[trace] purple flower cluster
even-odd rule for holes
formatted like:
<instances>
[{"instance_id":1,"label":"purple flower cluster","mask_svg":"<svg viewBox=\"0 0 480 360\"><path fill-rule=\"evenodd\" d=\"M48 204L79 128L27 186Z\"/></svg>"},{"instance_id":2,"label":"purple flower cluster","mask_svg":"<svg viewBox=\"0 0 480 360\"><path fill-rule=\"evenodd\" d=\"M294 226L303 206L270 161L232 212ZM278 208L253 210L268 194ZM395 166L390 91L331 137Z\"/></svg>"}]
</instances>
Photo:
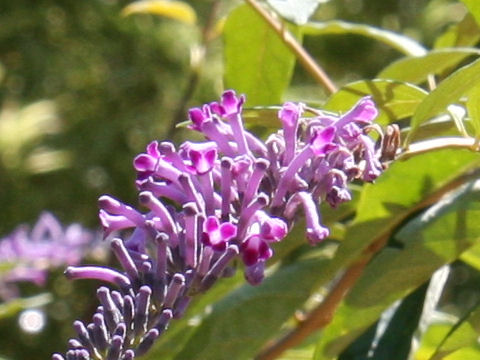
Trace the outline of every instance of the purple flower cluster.
<instances>
[{"instance_id":1,"label":"purple flower cluster","mask_svg":"<svg viewBox=\"0 0 480 360\"><path fill-rule=\"evenodd\" d=\"M140 211L107 195L99 198L100 218L106 234L131 229L130 235L123 240L118 238L111 242L112 249L122 266L123 271L94 266L71 267L66 270L67 277L100 279L114 284L120 289L112 291L102 286L97 292L101 304L91 323L86 325L79 321L74 324L78 337L70 341L66 359L131 359L146 352L172 319L182 315L193 295L206 291L220 278L231 275L233 270L232 260L238 257L244 262L246 279L254 286L262 281L266 262L273 254L272 243L281 241L291 229L298 214L302 213L306 220L306 237L313 245L329 236L329 230L322 224L318 206L324 200L334 207L351 198L346 184L356 178L371 182L382 172L381 152L366 133L377 113L374 103L367 97L360 100L349 112L339 117L321 114L313 117L304 117L304 104L285 103L278 114L283 129L263 141L244 129L242 117L243 96L238 96L232 91L225 91L220 101L189 110L191 129L201 132L208 140L200 143L185 142L177 150L172 143L153 141L133 162L137 175L136 185L139 191L139 202L147 211ZM62 355L54 355L53 360L63 359Z\"/></svg>"},{"instance_id":2,"label":"purple flower cluster","mask_svg":"<svg viewBox=\"0 0 480 360\"><path fill-rule=\"evenodd\" d=\"M0 263L5 270L0 278L0 296L6 300L19 296L14 283L21 282L31 282L39 286L45 285L49 269L63 267L67 265L77 265L90 253L101 244L101 236L85 229L78 224L72 224L65 228L60 223L51 213L43 212L34 227L30 230L28 226L22 225L17 228L10 234L0 239Z\"/></svg>"}]
</instances>

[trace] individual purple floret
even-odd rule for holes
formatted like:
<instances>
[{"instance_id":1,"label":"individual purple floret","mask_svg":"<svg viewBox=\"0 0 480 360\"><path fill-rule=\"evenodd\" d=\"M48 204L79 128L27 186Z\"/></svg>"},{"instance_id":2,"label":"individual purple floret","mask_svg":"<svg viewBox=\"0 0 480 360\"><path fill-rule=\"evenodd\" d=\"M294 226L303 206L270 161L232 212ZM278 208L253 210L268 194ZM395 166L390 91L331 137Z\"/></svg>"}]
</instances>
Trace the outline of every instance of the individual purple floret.
<instances>
[{"instance_id":1,"label":"individual purple floret","mask_svg":"<svg viewBox=\"0 0 480 360\"><path fill-rule=\"evenodd\" d=\"M19 226L10 234L0 239L0 262L6 271L2 273L0 284L0 297L7 299L18 296L15 282L31 282L39 286L44 286L49 270L67 265L77 265L89 254L99 249L101 236L84 228L78 224L72 224L64 228L51 213L43 212L32 229L25 225Z\"/></svg>"},{"instance_id":2,"label":"individual purple floret","mask_svg":"<svg viewBox=\"0 0 480 360\"><path fill-rule=\"evenodd\" d=\"M283 241L300 213L306 220L305 238L313 245L329 236L329 230L322 222L318 204L325 202L334 207L351 199L347 184L356 179L372 181L381 173L383 165L380 161L383 137L381 133L378 147L367 134L373 127L371 123L377 115L376 107L369 97L362 98L352 109L342 116L323 115L303 117L305 105L287 102L278 113L282 129L270 136L265 142L244 129L242 110L245 98L230 90L223 94L221 100L189 111L190 128L203 134L207 141L199 143L185 142L177 150L172 143L152 141L145 151L134 159L141 211L105 194L99 200L101 221L106 235L114 231L124 231L130 235L111 241L112 249L122 267L123 271L91 266L67 268L66 275L71 278L93 278L115 285L118 291L102 287L97 291L101 305L90 324L74 323L78 339L72 342L66 359L83 359L87 350L90 359L132 359L145 353L166 328L172 318L181 317L192 296L206 291L220 278L232 274L234 258L243 261L246 280L255 286L263 280L266 263L274 254L272 243ZM53 359L64 359L58 353Z\"/></svg>"}]
</instances>

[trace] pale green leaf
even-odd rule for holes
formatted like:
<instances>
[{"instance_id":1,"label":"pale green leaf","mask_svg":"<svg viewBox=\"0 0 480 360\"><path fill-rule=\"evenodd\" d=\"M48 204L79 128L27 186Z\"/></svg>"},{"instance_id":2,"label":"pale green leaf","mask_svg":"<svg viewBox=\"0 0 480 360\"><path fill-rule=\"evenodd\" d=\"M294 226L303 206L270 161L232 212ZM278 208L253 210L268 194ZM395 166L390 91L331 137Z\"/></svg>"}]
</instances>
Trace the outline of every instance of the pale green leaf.
<instances>
[{"instance_id":1,"label":"pale green leaf","mask_svg":"<svg viewBox=\"0 0 480 360\"><path fill-rule=\"evenodd\" d=\"M389 65L378 74L376 78L391 79L417 84L425 82L429 74L439 74L463 61L466 57L474 55L476 56L480 55L480 50L473 48L443 48L445 49L435 50L429 52L423 56L415 57L406 57L398 60Z\"/></svg>"},{"instance_id":2,"label":"pale green leaf","mask_svg":"<svg viewBox=\"0 0 480 360\"><path fill-rule=\"evenodd\" d=\"M477 0L461 0L466 6L471 14L473 15L478 25L479 24L480 26L480 2Z\"/></svg>"},{"instance_id":3,"label":"pale green leaf","mask_svg":"<svg viewBox=\"0 0 480 360\"><path fill-rule=\"evenodd\" d=\"M389 80L382 80L377 79L373 80L363 80L351 83L346 85L330 97L325 105L325 110L338 111L344 110L352 106L361 98L368 95L372 97L380 111L379 115L375 122L382 124L386 124L411 116L415 111L417 107L427 95L426 91L412 84Z\"/></svg>"},{"instance_id":4,"label":"pale green leaf","mask_svg":"<svg viewBox=\"0 0 480 360\"><path fill-rule=\"evenodd\" d=\"M197 18L195 10L187 3L182 1L152 0L133 1L122 10L122 15L125 16L141 13L151 14L170 18L189 24L194 24Z\"/></svg>"},{"instance_id":5,"label":"pale green leaf","mask_svg":"<svg viewBox=\"0 0 480 360\"><path fill-rule=\"evenodd\" d=\"M411 129L406 140L407 145L412 140L419 126L432 117L446 110L449 105L458 101L460 97L466 93L479 83L480 79L480 60L477 60L461 68L440 83L437 88L428 95L418 107L411 121Z\"/></svg>"},{"instance_id":6,"label":"pale green leaf","mask_svg":"<svg viewBox=\"0 0 480 360\"><path fill-rule=\"evenodd\" d=\"M460 258L463 261L467 264L475 268L479 271L480 271L480 243L471 248L467 251L462 254Z\"/></svg>"},{"instance_id":7,"label":"pale green leaf","mask_svg":"<svg viewBox=\"0 0 480 360\"><path fill-rule=\"evenodd\" d=\"M471 47L476 45L480 39L480 28L471 14L467 13L463 19L458 23L452 25L448 27L446 31L438 37L435 41L434 48L437 49L443 48L462 47Z\"/></svg>"},{"instance_id":8,"label":"pale green leaf","mask_svg":"<svg viewBox=\"0 0 480 360\"><path fill-rule=\"evenodd\" d=\"M468 112L469 117L475 133L475 137L480 138L480 82L470 90L468 94L468 99L466 105Z\"/></svg>"},{"instance_id":9,"label":"pale green leaf","mask_svg":"<svg viewBox=\"0 0 480 360\"><path fill-rule=\"evenodd\" d=\"M367 37L381 42L409 56L422 56L428 51L420 44L414 40L406 36L397 33L367 25L350 23L343 21L329 21L320 23L310 22L302 26L301 28L304 35L339 35L354 34Z\"/></svg>"},{"instance_id":10,"label":"pale green leaf","mask_svg":"<svg viewBox=\"0 0 480 360\"><path fill-rule=\"evenodd\" d=\"M277 33L253 10L249 6L241 5L230 13L226 21L224 30L225 46L225 87L234 89L238 92L246 94L247 106L262 105L272 105L281 103L283 94L289 84L295 61L295 57L283 42Z\"/></svg>"},{"instance_id":11,"label":"pale green leaf","mask_svg":"<svg viewBox=\"0 0 480 360\"><path fill-rule=\"evenodd\" d=\"M475 347L480 350L478 339L480 335L480 306L477 306L454 325L441 341L438 342L437 347L433 353L429 358L429 360L437 360L448 359L450 355L462 349L469 347Z\"/></svg>"}]
</instances>

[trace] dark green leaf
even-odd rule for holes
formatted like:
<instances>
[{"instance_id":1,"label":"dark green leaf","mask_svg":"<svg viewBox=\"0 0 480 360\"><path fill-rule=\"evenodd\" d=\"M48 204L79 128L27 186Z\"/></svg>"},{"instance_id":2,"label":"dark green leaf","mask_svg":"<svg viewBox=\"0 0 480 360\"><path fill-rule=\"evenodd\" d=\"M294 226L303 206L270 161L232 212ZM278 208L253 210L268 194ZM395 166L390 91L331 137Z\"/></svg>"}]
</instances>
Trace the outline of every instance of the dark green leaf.
<instances>
[{"instance_id":1,"label":"dark green leaf","mask_svg":"<svg viewBox=\"0 0 480 360\"><path fill-rule=\"evenodd\" d=\"M381 360L385 359L394 360L404 360L408 358L412 342L413 335L418 326L418 322L421 316L423 304L428 284L424 284L409 295L397 306L391 308L383 314L381 319L371 326L346 349L340 355L339 360Z\"/></svg>"},{"instance_id":2,"label":"dark green leaf","mask_svg":"<svg viewBox=\"0 0 480 360\"><path fill-rule=\"evenodd\" d=\"M480 55L480 50L473 48L446 48L430 51L426 55L417 57L406 57L394 62L381 71L376 78L399 80L415 84L419 84L427 80L428 75L433 74L439 74L456 65L467 57L473 55L477 56Z\"/></svg>"},{"instance_id":3,"label":"dark green leaf","mask_svg":"<svg viewBox=\"0 0 480 360\"><path fill-rule=\"evenodd\" d=\"M206 315L206 311L210 305L221 299L236 288L244 283L244 277L240 269L238 270L234 277L222 279L206 293L196 298L188 308L186 313L182 318L172 322L168 330L160 338L153 349L147 355L145 360L151 359L154 360L158 359L167 360L173 359L184 347L188 347L188 340L190 336L195 330L195 324L201 321Z\"/></svg>"},{"instance_id":4,"label":"dark green leaf","mask_svg":"<svg viewBox=\"0 0 480 360\"><path fill-rule=\"evenodd\" d=\"M248 106L281 104L283 94L289 83L293 70L295 58L280 38L256 12L246 5L242 5L230 13L226 21L224 30L225 42L225 87L234 89L238 92L246 94Z\"/></svg>"},{"instance_id":5,"label":"dark green leaf","mask_svg":"<svg viewBox=\"0 0 480 360\"><path fill-rule=\"evenodd\" d=\"M176 356L177 360L191 359L200 360L223 360L227 354L236 360L251 359L264 343L276 333L280 327L304 302L319 283L333 274L325 271L328 260L314 259L300 261L280 269L264 281L262 285L255 287L248 285L241 287L213 306L212 313L197 327L186 348Z\"/></svg>"},{"instance_id":6,"label":"dark green leaf","mask_svg":"<svg viewBox=\"0 0 480 360\"><path fill-rule=\"evenodd\" d=\"M466 93L479 83L480 79L480 60L476 60L470 64L462 67L440 83L437 88L428 95L418 107L411 121L411 130L407 137L406 144L414 137L416 131L421 124L439 113L446 111L447 106L457 101L460 97Z\"/></svg>"},{"instance_id":7,"label":"dark green leaf","mask_svg":"<svg viewBox=\"0 0 480 360\"><path fill-rule=\"evenodd\" d=\"M410 38L397 33L381 29L367 25L350 23L342 21L329 21L327 22L319 23L311 22L301 27L301 29L304 35L339 35L354 34L367 37L381 42L409 56L423 56L427 51L422 45Z\"/></svg>"}]
</instances>

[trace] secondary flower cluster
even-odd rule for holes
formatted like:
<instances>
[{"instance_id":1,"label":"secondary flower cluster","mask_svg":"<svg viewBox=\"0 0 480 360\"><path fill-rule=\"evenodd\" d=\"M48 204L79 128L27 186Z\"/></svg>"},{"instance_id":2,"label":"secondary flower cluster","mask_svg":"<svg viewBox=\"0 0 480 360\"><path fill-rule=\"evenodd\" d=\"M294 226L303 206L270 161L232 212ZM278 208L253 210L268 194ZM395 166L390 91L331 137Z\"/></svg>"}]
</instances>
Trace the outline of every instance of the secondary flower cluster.
<instances>
[{"instance_id":1,"label":"secondary flower cluster","mask_svg":"<svg viewBox=\"0 0 480 360\"><path fill-rule=\"evenodd\" d=\"M101 236L82 227L78 224L72 224L65 228L60 223L51 213L43 212L34 227L30 230L28 226L22 225L17 228L10 234L0 239L0 263L3 269L0 284L0 297L6 300L19 296L14 283L21 282L31 282L39 286L45 285L49 269L63 267L67 265L77 265L89 254L101 245Z\"/></svg>"},{"instance_id":2,"label":"secondary flower cluster","mask_svg":"<svg viewBox=\"0 0 480 360\"><path fill-rule=\"evenodd\" d=\"M367 133L378 112L370 98L363 98L348 112L342 116L323 115L304 117L304 105L289 102L283 105L278 115L282 128L264 142L245 130L242 118L243 96L238 96L232 91L226 91L220 101L189 110L190 128L202 133L208 141L199 143L185 142L177 150L172 143L153 141L133 162L137 175L136 185L139 191L139 202L147 211L140 211L107 195L99 199L101 221L106 234L132 229L131 234L123 240L118 238L111 242L112 249L122 266L123 271L100 267L69 267L65 273L71 278L95 278L115 284L119 290L111 291L103 286L97 291L101 305L90 324L86 325L79 321L74 324L78 337L70 341L66 359L131 359L146 352L172 319L182 315L193 295L206 291L220 278L231 275L233 269L232 260L238 257L244 262L246 279L253 285L262 282L266 262L273 254L271 244L282 240L290 230L298 214L302 213L306 220L306 237L313 245L329 236L329 230L322 224L318 206L324 200L334 207L351 198L346 184L355 179L373 181L381 172L380 151ZM61 355L55 354L53 360L64 359Z\"/></svg>"}]
</instances>

